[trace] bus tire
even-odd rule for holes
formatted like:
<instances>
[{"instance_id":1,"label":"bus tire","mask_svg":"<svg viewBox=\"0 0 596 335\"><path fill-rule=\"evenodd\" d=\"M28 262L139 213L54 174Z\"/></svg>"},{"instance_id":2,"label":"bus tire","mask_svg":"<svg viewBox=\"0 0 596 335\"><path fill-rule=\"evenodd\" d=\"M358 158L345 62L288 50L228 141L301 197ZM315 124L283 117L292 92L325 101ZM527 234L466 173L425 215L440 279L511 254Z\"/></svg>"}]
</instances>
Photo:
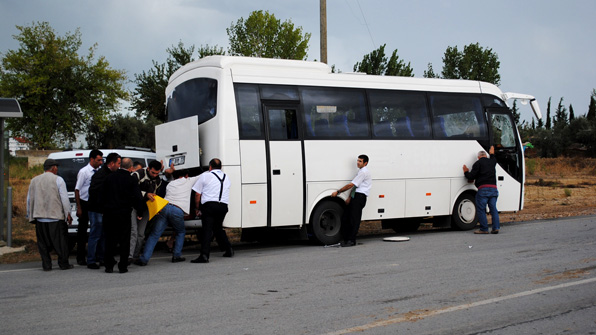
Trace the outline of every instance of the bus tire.
<instances>
[{"instance_id":1,"label":"bus tire","mask_svg":"<svg viewBox=\"0 0 596 335\"><path fill-rule=\"evenodd\" d=\"M341 241L341 218L344 210L342 206L336 202L332 201L324 201L318 205L312 213L310 223L311 237L317 242L326 245L335 244Z\"/></svg>"},{"instance_id":2,"label":"bus tire","mask_svg":"<svg viewBox=\"0 0 596 335\"><path fill-rule=\"evenodd\" d=\"M475 204L475 196L471 193L464 193L459 197L455 203L452 215L452 228L459 230L471 230L476 226L478 221Z\"/></svg>"}]
</instances>

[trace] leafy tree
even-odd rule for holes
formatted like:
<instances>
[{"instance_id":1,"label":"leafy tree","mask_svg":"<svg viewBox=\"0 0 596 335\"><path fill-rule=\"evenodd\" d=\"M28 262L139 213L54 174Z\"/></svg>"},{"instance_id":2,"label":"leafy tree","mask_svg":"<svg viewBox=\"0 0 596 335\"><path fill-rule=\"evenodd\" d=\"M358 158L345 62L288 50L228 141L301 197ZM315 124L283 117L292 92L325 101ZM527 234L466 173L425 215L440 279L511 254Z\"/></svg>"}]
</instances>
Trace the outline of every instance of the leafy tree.
<instances>
[{"instance_id":1,"label":"leafy tree","mask_svg":"<svg viewBox=\"0 0 596 335\"><path fill-rule=\"evenodd\" d=\"M28 138L34 147L43 149L56 147L59 142L74 141L77 133L88 131L91 126L96 126L99 131L103 130L107 124L109 112L118 109L120 99L126 99L128 95L124 88L126 77L124 71L112 69L106 59L101 56L96 59L95 52L97 45L92 46L86 55L79 55L79 50L82 44L79 28L73 33L67 33L62 37L57 35L48 22L38 22L28 26L16 26L20 33L12 37L19 41L20 46L18 50L10 50L1 58L0 77L0 95L18 99L24 114L23 118L12 118L8 120L8 128L14 135Z\"/></svg>"},{"instance_id":2,"label":"leafy tree","mask_svg":"<svg viewBox=\"0 0 596 335\"><path fill-rule=\"evenodd\" d=\"M593 89L590 99L589 107L587 115L587 119L591 120L595 120L596 118L596 89Z\"/></svg>"},{"instance_id":3,"label":"leafy tree","mask_svg":"<svg viewBox=\"0 0 596 335\"><path fill-rule=\"evenodd\" d=\"M140 74L135 74L135 81L136 85L131 102L130 109L136 112L137 117L146 119L153 118L162 122L166 122L165 105L165 90L171 75L182 66L195 60L193 56L195 52L195 45L186 48L181 41L177 45L167 49L168 57L166 63L161 64L153 60L153 67L146 72L144 71ZM212 55L222 55L226 53L221 47L205 45L198 48L198 59Z\"/></svg>"},{"instance_id":4,"label":"leafy tree","mask_svg":"<svg viewBox=\"0 0 596 335\"><path fill-rule=\"evenodd\" d=\"M515 124L519 126L520 124L520 119L521 117L518 106L517 105L517 100L514 100L511 110L514 120Z\"/></svg>"},{"instance_id":5,"label":"leafy tree","mask_svg":"<svg viewBox=\"0 0 596 335\"><path fill-rule=\"evenodd\" d=\"M542 128L544 127L544 123L543 118L541 118L537 120L537 123L536 128Z\"/></svg>"},{"instance_id":6,"label":"leafy tree","mask_svg":"<svg viewBox=\"0 0 596 335\"><path fill-rule=\"evenodd\" d=\"M425 78L438 78L438 75L436 75L433 69L432 63L428 63L427 68L428 69L424 71L423 76Z\"/></svg>"},{"instance_id":7,"label":"leafy tree","mask_svg":"<svg viewBox=\"0 0 596 335\"><path fill-rule=\"evenodd\" d=\"M377 75L402 76L413 77L413 70L409 63L406 65L404 61L399 59L397 53L397 49L393 51L392 55L388 60L385 54L385 50L386 44L382 44L379 48L364 56L362 61L355 64L354 69L355 72L363 72L368 74Z\"/></svg>"},{"instance_id":8,"label":"leafy tree","mask_svg":"<svg viewBox=\"0 0 596 335\"><path fill-rule=\"evenodd\" d=\"M568 123L568 119L567 110L565 106L563 104L563 97L561 97L558 105L556 111L555 109L554 123L554 127L559 131L561 131Z\"/></svg>"},{"instance_id":9,"label":"leafy tree","mask_svg":"<svg viewBox=\"0 0 596 335\"><path fill-rule=\"evenodd\" d=\"M569 109L569 122L570 122L575 119L575 116L574 111L572 105L573 104L570 104Z\"/></svg>"},{"instance_id":10,"label":"leafy tree","mask_svg":"<svg viewBox=\"0 0 596 335\"><path fill-rule=\"evenodd\" d=\"M230 27L226 29L229 38L230 46L228 50L230 55L235 55L255 57L305 60L307 56L308 45L311 35L310 33L303 33L302 27L297 27L289 20L282 22L267 11L258 10L250 13L248 19L240 18L236 23L232 23Z\"/></svg>"},{"instance_id":11,"label":"leafy tree","mask_svg":"<svg viewBox=\"0 0 596 335\"><path fill-rule=\"evenodd\" d=\"M500 75L498 71L500 66L497 54L490 49L485 49L479 45L479 43L464 45L464 50L460 52L457 47L448 47L445 52L443 59L443 64L442 77L448 79L458 79L479 80L492 83L498 86L500 83Z\"/></svg>"},{"instance_id":12,"label":"leafy tree","mask_svg":"<svg viewBox=\"0 0 596 335\"><path fill-rule=\"evenodd\" d=\"M127 116L119 114L115 114L110 117L110 122L104 131L100 132L98 128L92 126L97 132L97 136L86 136L89 147L107 148L108 149L121 148L125 146L131 146L149 148L155 149L155 126L161 123L157 119L151 116L145 121L133 116Z\"/></svg>"}]
</instances>

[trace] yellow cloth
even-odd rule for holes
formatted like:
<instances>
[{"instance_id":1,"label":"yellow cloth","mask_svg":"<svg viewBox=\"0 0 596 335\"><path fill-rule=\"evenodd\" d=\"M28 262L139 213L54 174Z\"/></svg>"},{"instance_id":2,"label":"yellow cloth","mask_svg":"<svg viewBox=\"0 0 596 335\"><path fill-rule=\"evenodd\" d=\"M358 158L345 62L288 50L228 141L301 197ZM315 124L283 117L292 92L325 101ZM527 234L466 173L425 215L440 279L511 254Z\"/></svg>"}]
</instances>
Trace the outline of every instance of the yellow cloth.
<instances>
[{"instance_id":1,"label":"yellow cloth","mask_svg":"<svg viewBox=\"0 0 596 335\"><path fill-rule=\"evenodd\" d=\"M147 201L147 205L149 213L149 220L150 220L165 207L168 203L168 201L163 198L156 195L154 195L154 201L149 200Z\"/></svg>"}]
</instances>

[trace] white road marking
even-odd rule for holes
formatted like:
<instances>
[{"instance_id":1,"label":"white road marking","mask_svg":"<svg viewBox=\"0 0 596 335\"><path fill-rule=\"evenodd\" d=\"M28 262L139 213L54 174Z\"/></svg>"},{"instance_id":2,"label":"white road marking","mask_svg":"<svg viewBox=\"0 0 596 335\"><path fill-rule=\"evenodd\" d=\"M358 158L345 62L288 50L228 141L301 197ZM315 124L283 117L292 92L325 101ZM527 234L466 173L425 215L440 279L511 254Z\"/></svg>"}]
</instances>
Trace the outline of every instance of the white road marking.
<instances>
[{"instance_id":1,"label":"white road marking","mask_svg":"<svg viewBox=\"0 0 596 335\"><path fill-rule=\"evenodd\" d=\"M582 280L553 286L545 287L500 297L488 299L476 302L435 310L424 310L412 311L393 318L372 322L367 324L336 331L325 334L326 335L338 335L364 331L370 329L408 321L419 320L433 316L467 309L499 302L512 299L523 297L553 290L559 289L596 282L596 277Z\"/></svg>"}]
</instances>

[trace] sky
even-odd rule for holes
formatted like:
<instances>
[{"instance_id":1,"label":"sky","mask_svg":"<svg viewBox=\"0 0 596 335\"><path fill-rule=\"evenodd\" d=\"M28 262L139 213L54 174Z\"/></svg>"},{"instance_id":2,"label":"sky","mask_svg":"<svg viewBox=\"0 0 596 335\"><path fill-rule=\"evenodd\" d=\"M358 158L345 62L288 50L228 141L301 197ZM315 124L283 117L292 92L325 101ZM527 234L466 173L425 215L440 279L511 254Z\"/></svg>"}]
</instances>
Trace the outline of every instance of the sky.
<instances>
[{"instance_id":1,"label":"sky","mask_svg":"<svg viewBox=\"0 0 596 335\"><path fill-rule=\"evenodd\" d=\"M561 97L566 108L572 103L576 117L587 113L591 93L596 87L596 19L596 0L545 1L541 0L503 0L499 1L439 0L411 1L389 0L327 0L327 16L328 62L343 72L351 72L355 63L384 43L388 54L397 48L399 57L412 66L416 77L422 77L428 63L432 63L435 73L439 74L442 68L442 58L448 46L463 50L464 46L475 43L496 53L500 59L501 91L534 95L545 115L548 99L552 98L551 116ZM82 35L83 46L80 51L85 56L89 47L97 43L96 54L104 56L113 68L125 71L130 80L134 80L134 75L151 69L153 60L163 64L167 57L166 49L181 41L188 47L205 45L229 48L227 29L240 18L246 18L255 10L268 11L282 21L290 20L298 27L311 34L307 60L320 60L320 35L319 0L250 0L15 0L0 0L0 53L18 49L19 45L13 36L19 33L16 26L29 26L34 22L47 21L60 37L79 28ZM533 115L529 106L520 105L521 119L530 120ZM135 86L130 82L127 87L132 90Z\"/></svg>"}]
</instances>

